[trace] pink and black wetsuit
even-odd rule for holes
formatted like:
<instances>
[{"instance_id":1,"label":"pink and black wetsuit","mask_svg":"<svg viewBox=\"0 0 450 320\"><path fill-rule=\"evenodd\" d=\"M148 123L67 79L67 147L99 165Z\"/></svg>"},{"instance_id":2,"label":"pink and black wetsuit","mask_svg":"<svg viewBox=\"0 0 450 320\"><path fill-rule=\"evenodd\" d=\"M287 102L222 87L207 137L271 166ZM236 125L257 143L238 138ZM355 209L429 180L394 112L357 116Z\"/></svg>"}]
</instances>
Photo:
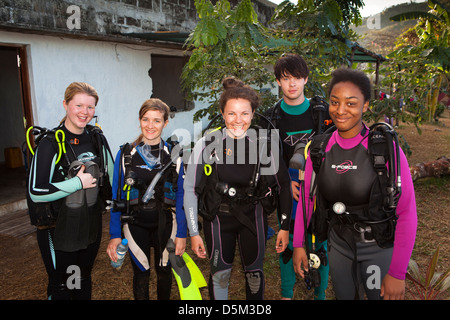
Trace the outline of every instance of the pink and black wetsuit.
<instances>
[{"instance_id":1,"label":"pink and black wetsuit","mask_svg":"<svg viewBox=\"0 0 450 320\"><path fill-rule=\"evenodd\" d=\"M364 284L368 299L378 299L380 290L379 284L386 273L397 279L405 279L409 260L414 246L417 224L417 216L414 189L407 160L401 148L398 158L401 166L402 191L396 210L397 218L393 248L382 248L375 242L356 242L357 279ZM365 127L359 135L349 139L342 138L337 131L333 132L325 150L325 156L323 160L317 182L322 197L331 205L337 202L342 202L348 207L358 207L368 202L372 186L377 178L367 151L369 130ZM330 270L336 297L340 299L353 299L355 295L352 268L354 253L350 247L340 234L341 229L332 227L328 235L329 243L329 256ZM294 247L304 247L304 230L303 205L305 205L308 226L313 212L313 202L310 196L310 187L313 170L311 159L308 157L305 170L305 204L300 198L297 210L294 232ZM380 271L380 281L372 285L367 285L368 278L376 272Z\"/></svg>"}]
</instances>

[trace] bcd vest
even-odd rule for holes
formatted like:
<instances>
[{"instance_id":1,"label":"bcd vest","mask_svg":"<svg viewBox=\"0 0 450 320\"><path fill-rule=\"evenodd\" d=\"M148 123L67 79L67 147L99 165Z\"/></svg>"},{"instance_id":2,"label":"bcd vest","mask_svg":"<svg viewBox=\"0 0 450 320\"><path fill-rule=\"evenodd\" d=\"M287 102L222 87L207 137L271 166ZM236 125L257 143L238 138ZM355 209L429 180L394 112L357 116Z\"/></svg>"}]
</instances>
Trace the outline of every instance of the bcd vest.
<instances>
[{"instance_id":1,"label":"bcd vest","mask_svg":"<svg viewBox=\"0 0 450 320\"><path fill-rule=\"evenodd\" d=\"M96 162L90 161L85 163L78 161L72 147L64 140L64 133L60 133L60 127L50 130L37 127L33 133L37 135L35 141L37 146L44 138L50 140L55 148L58 158L54 173L51 182L60 182L75 177L82 164L86 167L85 172L92 174L97 181L96 188L84 189L80 190L64 198L55 201L38 203L33 202L27 191L28 210L31 223L39 228L55 227L54 245L56 250L71 252L83 249L95 241L99 233L101 214L106 204L106 200L111 198L111 189L107 169L108 161L106 152L110 152L106 139L98 126L87 125L86 129L91 139L97 155ZM66 146L72 151L70 157L66 151ZM29 150L34 152L37 147ZM26 174L29 175L29 167Z\"/></svg>"},{"instance_id":2,"label":"bcd vest","mask_svg":"<svg viewBox=\"0 0 450 320\"><path fill-rule=\"evenodd\" d=\"M204 168L205 174L203 174L200 182L196 187L196 193L200 195L198 205L198 212L205 220L212 221L219 212L224 213L232 214L243 224L249 228L252 232L256 233L255 226L252 225L248 219L243 213L254 206L260 203L263 209L264 214L268 215L275 211L277 207L279 190L277 181L273 175L260 175L260 159L258 157L252 173L252 178L247 186L233 186L219 180L216 164L205 164ZM269 142L266 147L269 147Z\"/></svg>"},{"instance_id":3,"label":"bcd vest","mask_svg":"<svg viewBox=\"0 0 450 320\"><path fill-rule=\"evenodd\" d=\"M360 158L362 164L369 162L369 166L374 169L369 172L363 172L359 177L362 185L352 186L357 191L365 194L355 195L346 199L345 196L327 194L328 197L324 197L327 187L325 182L327 178L325 166L330 166L325 150L332 133L328 132L313 138L310 148L310 155L314 171L310 194L311 198L315 195L316 199L315 207L310 226L311 230L319 241L325 241L328 237L330 229L336 226L342 231L342 226L351 231L355 239L359 236L365 241L375 240L381 248L392 247L394 239L396 220L396 207L400 193L400 186L395 184L395 179L399 180L400 172L399 168L395 164L399 162L394 160L393 137L395 133L392 128L386 130L385 124L370 127L367 155L364 155L360 144L349 152ZM334 168L334 170L351 170L352 164L346 163ZM389 171L385 165L389 161Z\"/></svg>"},{"instance_id":4,"label":"bcd vest","mask_svg":"<svg viewBox=\"0 0 450 320\"><path fill-rule=\"evenodd\" d=\"M320 134L324 132L332 126L332 122L328 111L329 105L321 96L315 96L310 99L310 105L313 122L313 126L315 134ZM281 118L280 112L282 99L279 99L270 109L265 112L266 117L270 120L269 126L271 126L274 128L278 128L278 122Z\"/></svg>"},{"instance_id":5,"label":"bcd vest","mask_svg":"<svg viewBox=\"0 0 450 320\"><path fill-rule=\"evenodd\" d=\"M142 199L150 183L143 183L132 170L131 165L132 154L133 147L128 143L122 146L121 166L120 170L117 194L120 199L113 201L114 209L122 212L121 218L122 222L128 222L133 223L137 221L140 215L166 212L176 206L176 194L179 169L175 161L170 162L170 153L173 148L173 146L165 141L164 145L167 155L163 157L161 164L163 168L168 164L168 167L156 184L153 197L146 204ZM122 173L125 181L121 182ZM120 189L123 187L124 194ZM124 196L120 197L121 193Z\"/></svg>"},{"instance_id":6,"label":"bcd vest","mask_svg":"<svg viewBox=\"0 0 450 320\"><path fill-rule=\"evenodd\" d=\"M63 181L67 178L71 161L65 151L67 145L71 151L70 145L61 139L61 136L54 135L59 131L60 127L52 129L48 129L35 126L31 127L27 130L27 141L29 138L29 132L36 136L35 141L36 146L33 149L29 143L30 152L27 153L25 143L23 147L23 153L27 155L26 181L28 190L30 167L36 149L42 139L47 139L51 141L60 160L55 167L54 173L51 182L59 182ZM102 208L106 207L106 200L111 199L111 187L108 176L107 167L107 160L106 151L110 152L107 142L100 128L96 126L87 125L86 129L90 135L97 154L99 157L99 164L100 173L96 183L100 187L99 194L101 201L100 205ZM54 226L60 209L64 199L60 199L52 202L48 202L36 203L32 201L28 192L26 192L29 217L31 224L39 227Z\"/></svg>"}]
</instances>

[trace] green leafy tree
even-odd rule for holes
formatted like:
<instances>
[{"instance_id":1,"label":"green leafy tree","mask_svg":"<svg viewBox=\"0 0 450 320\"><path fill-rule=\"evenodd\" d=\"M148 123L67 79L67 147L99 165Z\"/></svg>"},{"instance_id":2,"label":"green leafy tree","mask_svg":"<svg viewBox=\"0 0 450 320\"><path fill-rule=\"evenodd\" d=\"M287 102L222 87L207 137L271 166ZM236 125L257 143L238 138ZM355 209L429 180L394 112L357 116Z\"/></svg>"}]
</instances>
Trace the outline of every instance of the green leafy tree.
<instances>
[{"instance_id":1,"label":"green leafy tree","mask_svg":"<svg viewBox=\"0 0 450 320\"><path fill-rule=\"evenodd\" d=\"M282 2L278 7L272 19L278 36L290 41L292 45L288 50L299 54L305 59L310 69L310 74L308 84L306 88L306 95L311 96L317 94L325 96L326 85L330 78L331 71L342 65L348 65L352 41L356 39L356 35L350 28L351 23L357 25L361 23L361 18L359 10L363 5L363 1L305 0L294 4L289 1Z\"/></svg>"},{"instance_id":2,"label":"green leafy tree","mask_svg":"<svg viewBox=\"0 0 450 320\"><path fill-rule=\"evenodd\" d=\"M257 89L261 89L276 82L271 68L279 56L286 52L295 52L303 56L307 62L311 71L306 93L309 97L316 94L325 95L324 87L328 81L331 70L343 64L348 64L350 52L349 41L356 37L349 27L350 23L359 23L361 19L359 9L362 5L362 1L345 1L317 0L299 1L297 5L286 1L278 6L271 22L271 27L267 28L260 24L250 0L240 1L233 9L227 0L218 0L215 5L206 0L196 0L195 4L200 20L185 44L192 53L190 59L183 70L182 81L184 89L191 93L190 98L208 102L208 107L197 111L194 116L194 121L209 115L210 119L218 112L217 101L221 91L221 81L227 76L235 76ZM261 90L263 110L273 105L277 98L267 90Z\"/></svg>"},{"instance_id":3,"label":"green leafy tree","mask_svg":"<svg viewBox=\"0 0 450 320\"><path fill-rule=\"evenodd\" d=\"M257 88L261 88L267 84L273 82L273 77L265 67L274 63L274 57L269 54L269 47L283 44L282 42L271 38L266 28L259 23L255 12L250 0L240 1L236 7L232 9L230 3L226 0L218 0L214 6L209 0L196 0L195 4L200 20L195 29L187 40L186 46L193 51L188 63L183 68L182 79L183 87L192 93L190 98L208 102L209 107L197 111L194 117L195 121L207 115L211 118L218 112L217 103L221 90L221 81L228 76L234 76ZM274 100L269 94L263 97L264 104L268 105Z\"/></svg>"},{"instance_id":4,"label":"green leafy tree","mask_svg":"<svg viewBox=\"0 0 450 320\"><path fill-rule=\"evenodd\" d=\"M397 105L388 106L393 101L379 101L375 107L376 112L380 115L384 113L390 116L400 117L404 120L412 120L416 125L422 121L433 121L438 103L438 96L441 91L446 91L449 83L448 78L450 65L449 32L450 25L448 9L438 1L429 0L428 4L430 8L429 12L409 12L391 17L392 20L399 21L407 19L418 19L416 26L399 37L396 50L388 55L389 60L384 66L382 72L384 76L380 89L387 88L397 100ZM398 103L399 98L404 98L407 103L409 114L413 113L413 117L409 117L407 113L399 112Z\"/></svg>"}]
</instances>

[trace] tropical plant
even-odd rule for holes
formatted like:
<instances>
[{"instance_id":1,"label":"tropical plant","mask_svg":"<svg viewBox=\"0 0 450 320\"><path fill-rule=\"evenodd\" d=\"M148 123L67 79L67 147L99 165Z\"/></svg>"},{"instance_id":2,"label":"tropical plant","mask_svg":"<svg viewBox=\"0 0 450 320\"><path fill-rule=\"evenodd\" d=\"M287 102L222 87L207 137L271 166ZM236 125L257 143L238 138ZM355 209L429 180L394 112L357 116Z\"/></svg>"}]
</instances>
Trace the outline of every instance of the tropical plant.
<instances>
[{"instance_id":1,"label":"tropical plant","mask_svg":"<svg viewBox=\"0 0 450 320\"><path fill-rule=\"evenodd\" d=\"M450 57L449 36L450 28L449 11L443 4L435 0L428 0L429 12L409 12L391 17L395 21L410 19L419 19L415 27L399 38L396 50L387 56L390 60L386 65L384 86L396 86L398 97L402 96L407 99L414 99L422 104L416 110L416 121L426 120L431 122L435 116L438 103L438 96L441 91L445 91L449 84Z\"/></svg>"},{"instance_id":2,"label":"tropical plant","mask_svg":"<svg viewBox=\"0 0 450 320\"><path fill-rule=\"evenodd\" d=\"M195 121L209 115L211 119L217 112L217 102L221 89L221 82L225 76L236 76L262 93L262 111L273 105L277 97L269 90L275 86L275 79L271 67L279 56L286 52L297 52L304 57L311 71L306 92L307 96L325 95L324 85L328 82L331 70L343 64L347 64L350 51L348 40L355 36L348 27L349 23L361 21L358 8L362 6L362 0L345 1L317 0L299 1L296 6L287 0L278 6L269 29L258 22L257 15L250 0L242 0L232 9L228 0L219 0L213 5L209 0L195 0L195 5L200 19L196 27L186 42L186 46L191 52L191 56L182 73L182 88L191 94L189 99L208 102L208 107L197 111L194 115Z\"/></svg>"},{"instance_id":3,"label":"tropical plant","mask_svg":"<svg viewBox=\"0 0 450 320\"><path fill-rule=\"evenodd\" d=\"M436 299L450 287L450 269L444 272L436 272L436 269L439 256L439 247L438 247L429 262L425 276L421 272L417 264L414 260L410 260L408 267L408 271L405 277L412 282L413 286L409 291L414 299L419 300L432 300Z\"/></svg>"},{"instance_id":4,"label":"tropical plant","mask_svg":"<svg viewBox=\"0 0 450 320\"><path fill-rule=\"evenodd\" d=\"M188 63L184 67L182 75L182 84L184 89L191 93L190 98L208 102L209 106L196 112L194 116L195 121L207 115L211 118L217 113L217 103L221 88L221 81L228 76L234 76L257 88L261 88L268 84L273 83L274 79L270 72L266 69L266 65L273 65L274 57L268 54L270 46L283 46L283 42L269 37L267 29L258 22L256 13L250 0L240 1L233 10L228 0L218 0L214 6L209 0L196 0L195 4L200 20L195 29L190 35L186 42L187 49L191 49L192 53ZM263 95L263 104L268 105L274 102L270 95Z\"/></svg>"},{"instance_id":5,"label":"tropical plant","mask_svg":"<svg viewBox=\"0 0 450 320\"><path fill-rule=\"evenodd\" d=\"M363 6L361 1L306 0L308 1L298 1L296 5L290 1L284 1L278 6L272 19L274 26L274 33L279 37L286 39L292 43L288 51L297 53L305 59L310 69L310 75L305 90L306 96L321 95L326 96L326 85L330 78L330 74L332 70L342 65L349 65L349 58L351 54L352 41L356 39L356 34L349 28L350 24L361 24L361 17L358 9Z\"/></svg>"}]
</instances>

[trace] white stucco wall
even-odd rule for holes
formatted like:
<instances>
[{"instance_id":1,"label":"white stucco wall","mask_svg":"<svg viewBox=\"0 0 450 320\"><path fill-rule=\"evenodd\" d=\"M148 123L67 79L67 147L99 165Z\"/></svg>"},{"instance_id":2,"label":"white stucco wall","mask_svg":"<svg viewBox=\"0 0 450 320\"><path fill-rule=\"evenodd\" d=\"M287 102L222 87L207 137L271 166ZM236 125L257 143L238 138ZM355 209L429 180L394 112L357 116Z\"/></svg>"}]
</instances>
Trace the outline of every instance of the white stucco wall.
<instances>
[{"instance_id":1,"label":"white stucco wall","mask_svg":"<svg viewBox=\"0 0 450 320\"><path fill-rule=\"evenodd\" d=\"M148 75L148 71L151 66L151 54L155 49L144 46L85 40L78 40L48 36L34 35L0 31L0 45L8 43L27 45L32 105L35 125L47 127L55 127L63 117L65 113L62 103L65 89L71 82L78 81L86 82L92 85L97 89L99 96L99 101L96 112L101 126L108 140L114 155L118 150L120 145L127 141L131 141L139 135L138 111L143 102L152 95L152 81ZM178 136L182 129L190 134L193 140L200 137L194 137L194 131L198 131L201 126L197 125L196 130L192 118L195 110L175 113L175 118L169 119L169 124L164 131L164 138L168 137L178 129ZM166 50L169 55L171 50ZM197 103L197 108L202 106Z\"/></svg>"}]
</instances>

